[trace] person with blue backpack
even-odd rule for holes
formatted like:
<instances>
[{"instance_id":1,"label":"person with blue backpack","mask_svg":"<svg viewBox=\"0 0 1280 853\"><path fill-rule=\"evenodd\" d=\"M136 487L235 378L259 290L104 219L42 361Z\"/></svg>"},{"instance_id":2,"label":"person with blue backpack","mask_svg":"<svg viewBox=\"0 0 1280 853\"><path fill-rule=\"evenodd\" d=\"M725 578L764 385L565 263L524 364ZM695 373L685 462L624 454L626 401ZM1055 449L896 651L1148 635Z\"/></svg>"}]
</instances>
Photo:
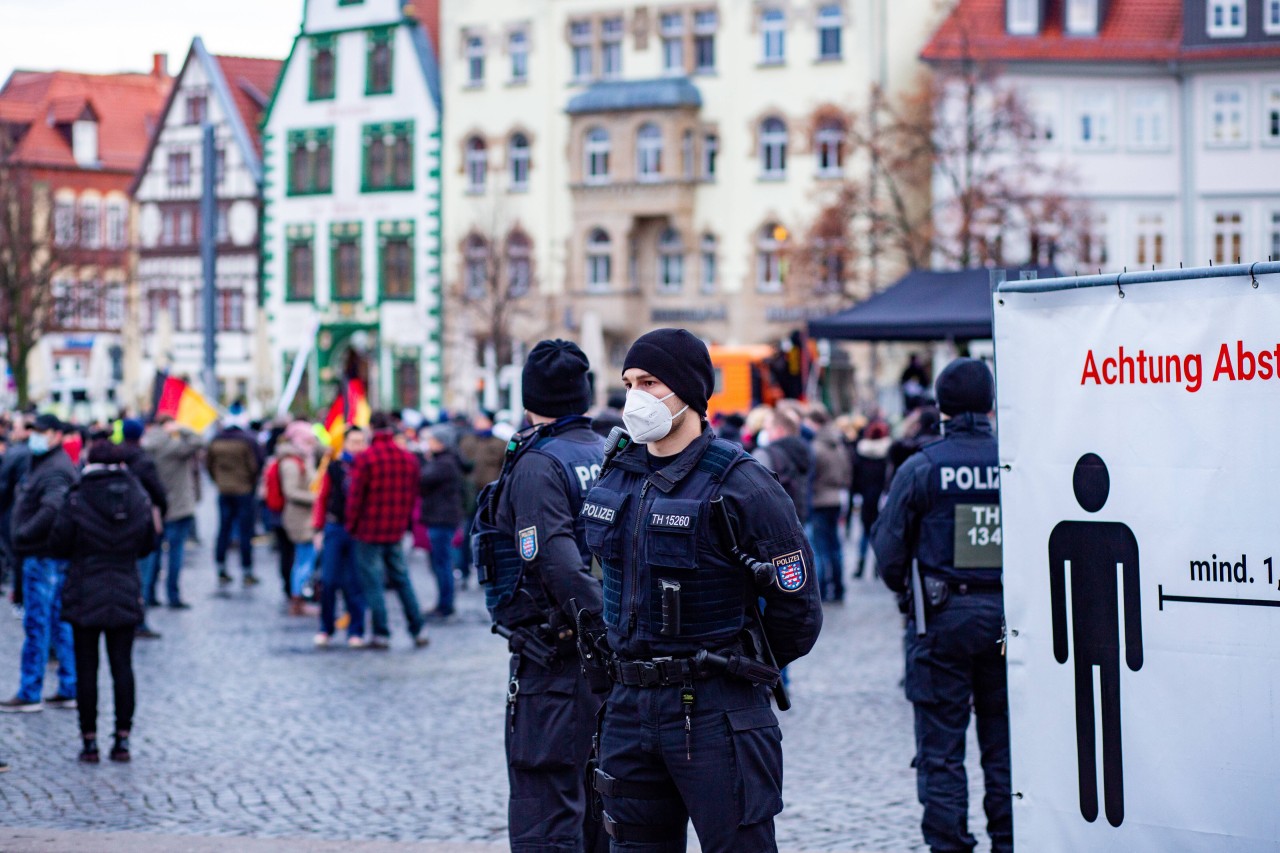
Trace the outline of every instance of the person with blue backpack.
<instances>
[{"instance_id":1,"label":"person with blue backpack","mask_svg":"<svg viewBox=\"0 0 1280 853\"><path fill-rule=\"evenodd\" d=\"M530 426L511 439L499 478L481 491L472 539L473 553L496 633L507 638L511 652L505 736L510 792L508 823L510 847L514 853L571 853L605 849L606 840L589 808L585 769L590 757L600 699L590 691L579 663L573 632L575 606L599 614L602 608L601 585L593 575L580 514L585 496L599 474L605 446L584 415L592 402L588 359L575 344L561 340L543 340L532 349L521 374L523 399Z\"/></svg>"}]
</instances>

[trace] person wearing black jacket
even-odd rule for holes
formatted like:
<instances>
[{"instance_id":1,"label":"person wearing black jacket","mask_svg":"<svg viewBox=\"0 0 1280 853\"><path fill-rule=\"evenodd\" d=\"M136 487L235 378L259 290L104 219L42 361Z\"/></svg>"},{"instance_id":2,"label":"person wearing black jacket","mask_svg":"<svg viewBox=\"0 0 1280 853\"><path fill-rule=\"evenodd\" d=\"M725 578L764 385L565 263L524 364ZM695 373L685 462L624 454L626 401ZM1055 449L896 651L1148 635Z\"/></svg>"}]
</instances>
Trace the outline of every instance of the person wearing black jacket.
<instances>
[{"instance_id":1,"label":"person wearing black jacket","mask_svg":"<svg viewBox=\"0 0 1280 853\"><path fill-rule=\"evenodd\" d=\"M766 434L769 441L756 451L756 456L774 473L792 501L799 521L804 525L808 520L811 502L811 474L814 463L813 454L809 446L800 435L800 423L789 410L775 409L770 415Z\"/></svg>"},{"instance_id":2,"label":"person wearing black jacket","mask_svg":"<svg viewBox=\"0 0 1280 853\"><path fill-rule=\"evenodd\" d=\"M0 466L0 547L13 572L13 586L12 601L15 606L23 605L23 583L22 560L14 551L10 529L10 518L16 496L18 485L29 469L32 456L27 444L28 434L28 424L22 415L15 415L10 432L8 445Z\"/></svg>"},{"instance_id":3,"label":"person wearing black jacket","mask_svg":"<svg viewBox=\"0 0 1280 853\"><path fill-rule=\"evenodd\" d=\"M23 561L24 609L23 623L25 636L22 650L20 688L13 698L0 702L0 712L35 712L43 709L42 693L51 640L58 657L59 691L47 703L52 707L75 708L77 680L71 629L60 620L61 591L66 577L67 562L54 554L52 530L54 521L63 510L67 493L78 480L78 473L72 461L62 447L64 425L56 416L46 413L36 417L28 443L32 461L17 490L10 521L13 545L17 558Z\"/></svg>"},{"instance_id":4,"label":"person wearing black jacket","mask_svg":"<svg viewBox=\"0 0 1280 853\"><path fill-rule=\"evenodd\" d=\"M446 618L454 614L453 540L463 516L463 463L450 444L453 434L452 426L441 424L427 430L426 445L429 455L423 464L419 480L419 491L421 498L421 521L427 529L431 548L431 562L438 586L438 596L436 608L427 615L439 619Z\"/></svg>"},{"instance_id":5,"label":"person wearing black jacket","mask_svg":"<svg viewBox=\"0 0 1280 853\"><path fill-rule=\"evenodd\" d=\"M79 760L94 764L100 759L96 740L97 676L100 637L104 636L113 684L116 721L111 760L130 761L129 741L135 704L135 688L131 660L134 631L143 618L142 589L136 566L138 559L153 550L156 543L151 501L126 462L128 449L103 442L92 446L79 484L70 490L64 509L55 519L51 533L59 553L69 559L66 583L62 591L61 618L72 625L76 668L81 677L78 710L83 747Z\"/></svg>"},{"instance_id":6,"label":"person wearing black jacket","mask_svg":"<svg viewBox=\"0 0 1280 853\"><path fill-rule=\"evenodd\" d=\"M131 471L147 494L153 510L153 520L158 540L163 528L163 519L168 510L167 494L155 463L150 454L139 445L144 431L144 426L140 420L126 418L121 425L122 442L119 446L121 460ZM145 604L159 604L154 598L155 577L159 568L159 552L154 548L148 550L148 555L139 559L137 567L140 575ZM161 636L147 625L145 615L137 628L138 638L157 639Z\"/></svg>"}]
</instances>

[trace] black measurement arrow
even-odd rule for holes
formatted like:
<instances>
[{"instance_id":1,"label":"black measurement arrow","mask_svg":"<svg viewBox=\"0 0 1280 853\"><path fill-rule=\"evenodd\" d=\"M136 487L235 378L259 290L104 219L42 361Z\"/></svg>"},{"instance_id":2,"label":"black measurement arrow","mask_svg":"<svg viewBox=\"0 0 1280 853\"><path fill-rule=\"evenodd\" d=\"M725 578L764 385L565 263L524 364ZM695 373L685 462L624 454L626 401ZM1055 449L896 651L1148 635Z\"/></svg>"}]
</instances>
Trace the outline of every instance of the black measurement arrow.
<instances>
[{"instance_id":1,"label":"black measurement arrow","mask_svg":"<svg viewBox=\"0 0 1280 853\"><path fill-rule=\"evenodd\" d=\"M1176 602L1246 606L1280 607L1280 600L1249 599L1216 597L1175 595L1164 594L1162 585L1158 585L1159 597L1159 610L1163 610L1165 601Z\"/></svg>"}]
</instances>

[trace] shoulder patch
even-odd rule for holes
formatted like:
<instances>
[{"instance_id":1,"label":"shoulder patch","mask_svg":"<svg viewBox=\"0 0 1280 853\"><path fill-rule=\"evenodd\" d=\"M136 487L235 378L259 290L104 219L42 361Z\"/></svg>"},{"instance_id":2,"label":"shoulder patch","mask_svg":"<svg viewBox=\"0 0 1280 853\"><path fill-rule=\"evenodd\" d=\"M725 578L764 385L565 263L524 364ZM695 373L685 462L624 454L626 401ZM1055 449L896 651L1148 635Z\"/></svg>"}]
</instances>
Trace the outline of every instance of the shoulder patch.
<instances>
[{"instance_id":1,"label":"shoulder patch","mask_svg":"<svg viewBox=\"0 0 1280 853\"><path fill-rule=\"evenodd\" d=\"M520 553L523 560L530 561L536 557L538 550L537 531L536 526L522 529L518 534Z\"/></svg>"},{"instance_id":2,"label":"shoulder patch","mask_svg":"<svg viewBox=\"0 0 1280 853\"><path fill-rule=\"evenodd\" d=\"M807 579L807 574L802 549L772 558L779 588L787 592L796 592L803 588Z\"/></svg>"}]
</instances>

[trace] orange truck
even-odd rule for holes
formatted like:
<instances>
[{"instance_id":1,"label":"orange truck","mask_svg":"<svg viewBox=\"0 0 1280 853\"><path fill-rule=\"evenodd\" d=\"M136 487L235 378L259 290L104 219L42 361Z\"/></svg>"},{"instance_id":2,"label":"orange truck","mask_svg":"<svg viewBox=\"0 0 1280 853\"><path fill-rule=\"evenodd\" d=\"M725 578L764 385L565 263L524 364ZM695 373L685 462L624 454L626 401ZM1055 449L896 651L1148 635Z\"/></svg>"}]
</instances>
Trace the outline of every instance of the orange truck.
<instances>
[{"instance_id":1,"label":"orange truck","mask_svg":"<svg viewBox=\"0 0 1280 853\"><path fill-rule=\"evenodd\" d=\"M715 390L708 404L708 415L725 414L745 414L758 405L772 405L783 397L782 391L773 380L768 363L776 354L775 348L767 345L725 346L713 345L709 349L715 373Z\"/></svg>"}]
</instances>

